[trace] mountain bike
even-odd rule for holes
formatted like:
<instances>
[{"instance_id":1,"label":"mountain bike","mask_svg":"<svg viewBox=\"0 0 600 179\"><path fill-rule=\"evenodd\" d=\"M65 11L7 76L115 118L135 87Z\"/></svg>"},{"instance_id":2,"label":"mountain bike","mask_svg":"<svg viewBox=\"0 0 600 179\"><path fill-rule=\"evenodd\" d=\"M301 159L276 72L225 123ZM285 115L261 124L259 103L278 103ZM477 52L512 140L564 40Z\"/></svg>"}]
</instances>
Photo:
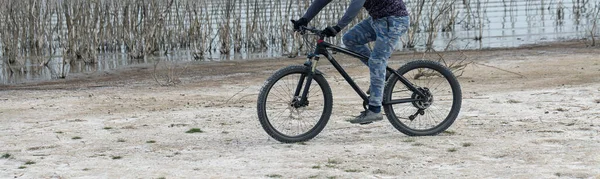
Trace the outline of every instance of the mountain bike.
<instances>
[{"instance_id":1,"label":"mountain bike","mask_svg":"<svg viewBox=\"0 0 600 179\"><path fill-rule=\"evenodd\" d=\"M306 62L302 65L294 65L283 68L277 71L266 80L259 93L257 103L258 118L262 127L270 136L279 141L285 143L303 142L311 139L318 135L325 127L331 115L333 102L331 89L323 73L317 68L320 58L325 57L363 100L363 108L367 108L369 96L364 92L360 88L336 60L331 53L341 53L358 59L366 64L368 57L339 46L334 45L325 41L325 37L320 30L310 27L303 27L299 30L305 41L310 44L309 37L316 36L318 40L314 46L314 52L308 54ZM395 70L388 66L385 71L389 74L384 89L382 106L389 121L398 131L410 136L420 136L435 135L444 131L452 125L459 113L462 101L460 85L453 73L445 66L437 62L428 60L415 60L407 63Z\"/></svg>"}]
</instances>

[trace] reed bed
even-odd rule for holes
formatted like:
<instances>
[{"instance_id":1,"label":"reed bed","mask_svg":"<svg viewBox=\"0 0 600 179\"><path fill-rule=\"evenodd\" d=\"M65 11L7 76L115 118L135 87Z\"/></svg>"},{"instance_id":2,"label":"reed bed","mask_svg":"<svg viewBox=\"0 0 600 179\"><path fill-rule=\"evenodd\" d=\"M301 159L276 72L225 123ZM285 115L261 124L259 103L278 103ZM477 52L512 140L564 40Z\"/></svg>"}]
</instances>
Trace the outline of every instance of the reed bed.
<instances>
[{"instance_id":1,"label":"reed bed","mask_svg":"<svg viewBox=\"0 0 600 179\"><path fill-rule=\"evenodd\" d=\"M19 66L25 63L24 59L33 60L35 64L47 64L54 59L60 59L62 64L81 62L92 64L97 63L99 54L106 53L125 53L131 59L143 59L151 55L164 55L179 50L190 50L194 59L204 59L215 54L228 55L269 51L293 57L307 51L302 40L292 34L290 19L298 19L309 6L311 0L283 0L279 1L265 0L203 0L199 1L185 0L0 0L0 48L3 61L10 66ZM488 10L501 8L506 13L513 13L513 7L523 1L511 0L464 0L460 1L448 0L415 0L406 2L411 14L411 25L407 34L403 38L401 46L408 49L419 49L427 51L433 49L453 49L452 41L448 42L443 47L435 46L440 34L456 38L454 32L459 28L477 32L468 37L476 41L485 38L484 31L489 20L486 15ZM567 7L560 1L532 1L528 0L524 3L540 10L553 8L552 14L558 23L565 20L567 12L589 19L589 33L593 40L597 34L598 0L571 0L573 7ZM312 21L311 26L323 27L334 24L342 15L350 1L334 1ZM360 21L368 16L366 12L362 12L351 25ZM333 42L340 43L341 39L334 37Z\"/></svg>"}]
</instances>

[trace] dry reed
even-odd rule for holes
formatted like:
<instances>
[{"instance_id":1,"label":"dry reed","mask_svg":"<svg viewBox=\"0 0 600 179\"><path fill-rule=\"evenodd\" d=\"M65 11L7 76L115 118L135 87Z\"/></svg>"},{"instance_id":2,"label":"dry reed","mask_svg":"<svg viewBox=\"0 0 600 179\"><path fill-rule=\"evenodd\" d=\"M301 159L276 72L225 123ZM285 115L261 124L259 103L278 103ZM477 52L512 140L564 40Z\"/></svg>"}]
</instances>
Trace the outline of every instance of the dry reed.
<instances>
[{"instance_id":1,"label":"dry reed","mask_svg":"<svg viewBox=\"0 0 600 179\"><path fill-rule=\"evenodd\" d=\"M61 56L63 66L74 62L97 63L99 55L105 53L125 53L132 59L142 59L150 55L162 55L179 50L190 50L195 59L202 59L213 54L230 55L244 53L263 52L269 50L273 53L285 54L292 57L309 50L303 44L302 39L292 35L290 20L299 18L309 6L311 0L283 0L279 1L259 0L229 0L225 1L209 0L195 1L187 0L14 0L0 0L0 38L1 54L7 66L19 66L24 64L24 58L33 59L35 64L47 65L53 56ZM433 48L439 34L454 31L458 23L465 29L475 29L478 33L472 39L482 40L487 19L485 11L490 4L490 0L465 0L456 2L451 0L416 0L406 2L411 14L411 26L402 41L402 46L411 49L423 47L427 50ZM335 24L344 13L349 1L333 1L311 22L311 26L322 27ZM573 11L576 16L588 17L589 33L594 44L597 33L598 6L587 1L574 0ZM565 12L571 10L561 3L541 1L538 5L543 9L552 6L555 10L551 12L560 24L565 18ZM506 12L512 12L511 8L517 5L515 0L501 0ZM350 26L369 16L363 10ZM342 39L334 38L332 42L339 44ZM442 49L448 49L449 45Z\"/></svg>"}]
</instances>

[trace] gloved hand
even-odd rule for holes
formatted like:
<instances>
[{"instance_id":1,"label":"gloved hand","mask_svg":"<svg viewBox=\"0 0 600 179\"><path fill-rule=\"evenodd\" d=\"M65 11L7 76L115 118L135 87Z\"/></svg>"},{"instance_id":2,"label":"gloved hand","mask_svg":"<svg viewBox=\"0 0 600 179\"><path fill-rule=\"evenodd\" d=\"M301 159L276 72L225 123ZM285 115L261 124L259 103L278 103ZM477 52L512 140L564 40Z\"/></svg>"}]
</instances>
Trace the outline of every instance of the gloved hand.
<instances>
[{"instance_id":1,"label":"gloved hand","mask_svg":"<svg viewBox=\"0 0 600 179\"><path fill-rule=\"evenodd\" d=\"M322 31L323 32L321 33L327 37L333 37L337 35L341 30L341 28L340 27L336 25L337 26L330 26L326 28Z\"/></svg>"},{"instance_id":2,"label":"gloved hand","mask_svg":"<svg viewBox=\"0 0 600 179\"><path fill-rule=\"evenodd\" d=\"M308 24L308 20L305 18L301 18L297 20L291 20L291 23L292 21L294 27L294 31L299 31L301 26L307 26Z\"/></svg>"}]
</instances>

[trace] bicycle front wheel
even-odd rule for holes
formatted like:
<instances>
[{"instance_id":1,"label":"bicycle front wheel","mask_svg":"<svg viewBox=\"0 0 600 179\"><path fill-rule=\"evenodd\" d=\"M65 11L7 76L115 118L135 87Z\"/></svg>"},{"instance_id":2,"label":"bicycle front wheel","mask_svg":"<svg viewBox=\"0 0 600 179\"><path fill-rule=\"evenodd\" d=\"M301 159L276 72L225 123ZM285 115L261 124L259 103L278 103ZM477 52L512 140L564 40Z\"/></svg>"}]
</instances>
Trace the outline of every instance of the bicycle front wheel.
<instances>
[{"instance_id":1,"label":"bicycle front wheel","mask_svg":"<svg viewBox=\"0 0 600 179\"><path fill-rule=\"evenodd\" d=\"M330 87L324 77L318 73L314 74L309 89L306 102L300 105L301 95L304 90L308 78L309 68L305 66L290 66L278 71L266 81L259 94L257 102L257 110L259 120L264 130L272 137L280 142L289 143L300 142L309 140L313 138L321 132L327 123L331 114L332 104L332 96Z\"/></svg>"},{"instance_id":2,"label":"bicycle front wheel","mask_svg":"<svg viewBox=\"0 0 600 179\"><path fill-rule=\"evenodd\" d=\"M424 96L417 95L419 94L411 90L400 81L398 76L392 75L388 81L384 93L384 108L387 118L396 129L407 135L414 136L436 135L445 130L452 125L459 113L461 106L462 99L460 86L456 78L448 68L436 62L420 60L410 62L402 66L397 72L412 84L417 90L421 91Z\"/></svg>"}]
</instances>

